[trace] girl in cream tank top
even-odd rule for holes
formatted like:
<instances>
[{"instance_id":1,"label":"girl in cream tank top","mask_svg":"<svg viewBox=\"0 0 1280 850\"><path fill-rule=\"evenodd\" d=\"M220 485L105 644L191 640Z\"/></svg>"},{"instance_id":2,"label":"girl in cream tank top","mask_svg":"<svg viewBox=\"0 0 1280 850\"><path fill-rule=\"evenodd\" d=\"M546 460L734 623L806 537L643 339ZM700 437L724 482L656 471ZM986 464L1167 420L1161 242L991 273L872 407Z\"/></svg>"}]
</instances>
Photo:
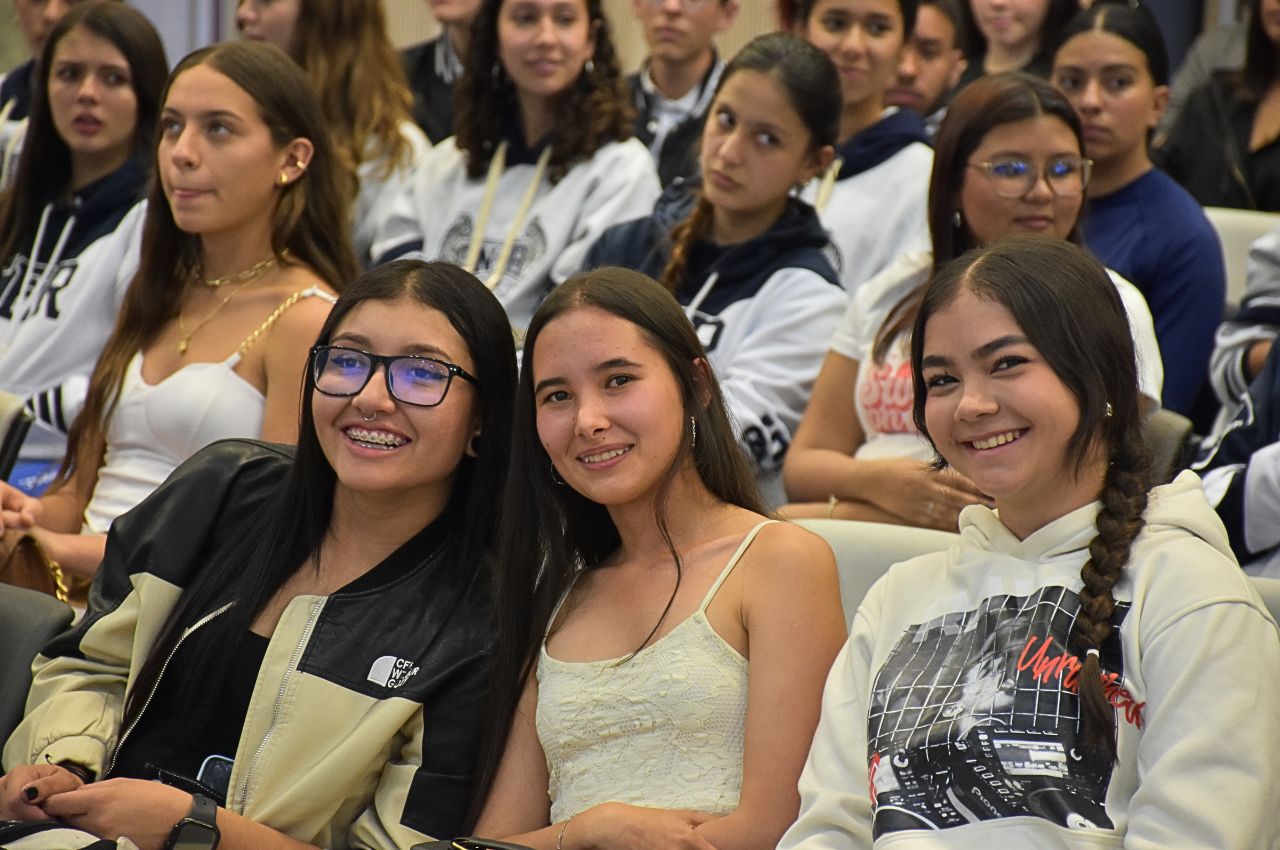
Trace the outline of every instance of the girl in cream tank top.
<instances>
[{"instance_id":1,"label":"girl in cream tank top","mask_svg":"<svg viewBox=\"0 0 1280 850\"><path fill-rule=\"evenodd\" d=\"M598 804L613 801L666 809L687 809L723 815L736 809L740 795L748 689L748 660L716 634L706 615L707 607L761 529L776 520L756 524L737 548L693 615L630 658L568 663L548 655L545 638L537 665L538 693L535 727L548 763L551 823L559 822Z\"/></svg>"}]
</instances>

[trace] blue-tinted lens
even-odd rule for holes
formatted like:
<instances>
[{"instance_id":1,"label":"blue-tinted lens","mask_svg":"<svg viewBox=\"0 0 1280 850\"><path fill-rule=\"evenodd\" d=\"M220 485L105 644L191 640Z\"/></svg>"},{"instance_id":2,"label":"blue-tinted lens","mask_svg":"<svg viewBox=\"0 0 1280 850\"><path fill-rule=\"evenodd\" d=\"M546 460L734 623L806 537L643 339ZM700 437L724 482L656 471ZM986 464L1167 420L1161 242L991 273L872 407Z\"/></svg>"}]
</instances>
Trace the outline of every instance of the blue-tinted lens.
<instances>
[{"instance_id":1,"label":"blue-tinted lens","mask_svg":"<svg viewBox=\"0 0 1280 850\"><path fill-rule=\"evenodd\" d=\"M1031 169L1030 163L1024 160L1016 159L993 161L990 167L990 173L996 177L1006 179L1024 179Z\"/></svg>"},{"instance_id":2,"label":"blue-tinted lens","mask_svg":"<svg viewBox=\"0 0 1280 850\"><path fill-rule=\"evenodd\" d=\"M450 381L450 373L447 366L431 359L416 357L404 357L394 360L391 366L390 379L392 392L395 397L408 403L422 405L434 405L442 400Z\"/></svg>"},{"instance_id":3,"label":"blue-tinted lens","mask_svg":"<svg viewBox=\"0 0 1280 850\"><path fill-rule=\"evenodd\" d=\"M340 395L346 395L358 393L367 380L371 369L371 360L364 353L354 350L338 348L322 348L315 355L314 376L316 387L322 392Z\"/></svg>"}]
</instances>

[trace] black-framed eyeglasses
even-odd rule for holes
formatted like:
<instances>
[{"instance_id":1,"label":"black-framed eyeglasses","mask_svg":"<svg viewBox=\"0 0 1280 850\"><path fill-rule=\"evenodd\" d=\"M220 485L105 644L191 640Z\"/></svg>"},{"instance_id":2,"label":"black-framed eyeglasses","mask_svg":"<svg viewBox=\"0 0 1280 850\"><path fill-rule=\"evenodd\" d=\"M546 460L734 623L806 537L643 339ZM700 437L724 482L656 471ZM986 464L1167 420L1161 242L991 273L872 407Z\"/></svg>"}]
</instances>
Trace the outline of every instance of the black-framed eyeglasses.
<instances>
[{"instance_id":1,"label":"black-framed eyeglasses","mask_svg":"<svg viewBox=\"0 0 1280 850\"><path fill-rule=\"evenodd\" d=\"M316 390L328 396L349 397L359 394L366 386L379 365L383 366L388 393L400 402L423 407L436 406L444 400L453 378L457 376L478 387L481 382L456 364L429 357L416 355L377 355L349 347L317 344L310 352L311 371Z\"/></svg>"},{"instance_id":2,"label":"black-framed eyeglasses","mask_svg":"<svg viewBox=\"0 0 1280 850\"><path fill-rule=\"evenodd\" d=\"M1074 156L1055 157L1041 167L1022 157L1003 157L980 163L968 163L969 167L981 170L985 173L994 191L1001 197L1011 199L1020 199L1028 194L1043 175L1054 195L1065 198L1074 198L1082 195L1089 179L1093 163L1090 159Z\"/></svg>"}]
</instances>

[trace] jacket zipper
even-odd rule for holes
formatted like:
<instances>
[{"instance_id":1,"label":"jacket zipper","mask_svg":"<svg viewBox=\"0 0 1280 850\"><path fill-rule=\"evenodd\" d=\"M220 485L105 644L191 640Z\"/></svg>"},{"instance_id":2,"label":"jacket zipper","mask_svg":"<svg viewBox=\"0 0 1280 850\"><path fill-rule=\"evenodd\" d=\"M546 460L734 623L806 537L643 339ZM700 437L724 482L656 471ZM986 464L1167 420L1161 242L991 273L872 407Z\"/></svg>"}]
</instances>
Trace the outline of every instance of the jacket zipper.
<instances>
[{"instance_id":1,"label":"jacket zipper","mask_svg":"<svg viewBox=\"0 0 1280 850\"><path fill-rule=\"evenodd\" d=\"M289 664L285 671L274 703L271 722L256 751L245 774L236 808L236 812L243 815L247 801L247 795L253 771L262 755L278 723L283 702L292 672L296 669L302 653L309 641L311 631L325 602L321 599L314 602L306 624Z\"/></svg>"},{"instance_id":2,"label":"jacket zipper","mask_svg":"<svg viewBox=\"0 0 1280 850\"><path fill-rule=\"evenodd\" d=\"M110 775L118 758L120 751L130 735L135 729L148 708L171 661L182 644L190 635L233 607L235 603L231 602L206 615L187 628L175 643L165 660L140 711L118 741L104 774L104 778Z\"/></svg>"}]
</instances>

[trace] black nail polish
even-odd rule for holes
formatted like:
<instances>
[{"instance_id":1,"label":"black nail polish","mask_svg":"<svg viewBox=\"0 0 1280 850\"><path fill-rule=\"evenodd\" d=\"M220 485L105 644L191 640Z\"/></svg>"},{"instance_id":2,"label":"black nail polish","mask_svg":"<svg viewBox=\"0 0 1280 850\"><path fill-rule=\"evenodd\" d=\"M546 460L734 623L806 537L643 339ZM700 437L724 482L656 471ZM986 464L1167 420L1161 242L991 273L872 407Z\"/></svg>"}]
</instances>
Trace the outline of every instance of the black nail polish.
<instances>
[{"instance_id":1,"label":"black nail polish","mask_svg":"<svg viewBox=\"0 0 1280 850\"><path fill-rule=\"evenodd\" d=\"M28 786L22 789L22 792L25 798L29 802L35 800L38 795L38 790L33 786Z\"/></svg>"}]
</instances>

